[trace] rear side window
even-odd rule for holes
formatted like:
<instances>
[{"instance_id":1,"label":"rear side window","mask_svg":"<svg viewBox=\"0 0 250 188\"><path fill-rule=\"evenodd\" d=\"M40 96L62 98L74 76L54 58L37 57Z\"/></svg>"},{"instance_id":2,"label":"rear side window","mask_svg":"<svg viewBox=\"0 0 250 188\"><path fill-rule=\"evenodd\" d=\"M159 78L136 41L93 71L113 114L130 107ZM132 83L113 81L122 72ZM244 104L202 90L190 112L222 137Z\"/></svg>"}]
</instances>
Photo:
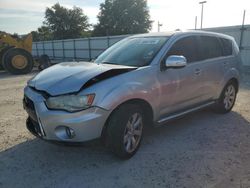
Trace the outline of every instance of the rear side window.
<instances>
[{"instance_id":1,"label":"rear side window","mask_svg":"<svg viewBox=\"0 0 250 188\"><path fill-rule=\"evenodd\" d=\"M228 56L232 55L232 41L227 39L221 38L220 39L221 43L223 47L223 56Z\"/></svg>"},{"instance_id":2,"label":"rear side window","mask_svg":"<svg viewBox=\"0 0 250 188\"><path fill-rule=\"evenodd\" d=\"M190 37L185 37L179 40L174 44L173 45L168 52L166 56L167 57L169 57L171 55L180 55L184 56L187 60L188 63L194 62L198 60L197 55L198 54L197 49L197 37L195 36L188 36Z\"/></svg>"},{"instance_id":3,"label":"rear side window","mask_svg":"<svg viewBox=\"0 0 250 188\"><path fill-rule=\"evenodd\" d=\"M218 38L209 36L200 36L200 41L199 45L200 53L200 60L202 60L214 58L218 57L223 56L223 51L222 46Z\"/></svg>"}]
</instances>

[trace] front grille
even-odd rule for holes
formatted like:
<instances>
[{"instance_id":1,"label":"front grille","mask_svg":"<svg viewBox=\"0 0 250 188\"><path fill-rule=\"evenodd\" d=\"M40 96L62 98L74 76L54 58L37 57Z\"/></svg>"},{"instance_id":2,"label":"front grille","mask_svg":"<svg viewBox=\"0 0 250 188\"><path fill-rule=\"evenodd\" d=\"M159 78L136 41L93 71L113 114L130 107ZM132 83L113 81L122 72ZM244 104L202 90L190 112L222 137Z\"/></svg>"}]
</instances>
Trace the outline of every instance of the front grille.
<instances>
[{"instance_id":1,"label":"front grille","mask_svg":"<svg viewBox=\"0 0 250 188\"><path fill-rule=\"evenodd\" d=\"M39 125L39 123L33 120L31 120L33 119L29 117L26 122L26 125L29 131L36 136L41 137L42 137L43 133L42 135L42 131Z\"/></svg>"},{"instance_id":2,"label":"front grille","mask_svg":"<svg viewBox=\"0 0 250 188\"><path fill-rule=\"evenodd\" d=\"M26 96L24 96L24 102L26 107L31 109L34 110L35 110L34 104L32 100L31 100Z\"/></svg>"},{"instance_id":3,"label":"front grille","mask_svg":"<svg viewBox=\"0 0 250 188\"><path fill-rule=\"evenodd\" d=\"M26 96L24 96L23 102L23 106L24 108L32 119L37 122L38 122L37 116L35 111L35 107L33 101Z\"/></svg>"},{"instance_id":4,"label":"front grille","mask_svg":"<svg viewBox=\"0 0 250 188\"><path fill-rule=\"evenodd\" d=\"M27 112L29 116L26 123L28 130L34 134L36 136L42 137L46 135L45 134L40 125L39 122L37 115L36 116L35 106L32 100L26 96L24 94L23 104L24 108Z\"/></svg>"}]
</instances>

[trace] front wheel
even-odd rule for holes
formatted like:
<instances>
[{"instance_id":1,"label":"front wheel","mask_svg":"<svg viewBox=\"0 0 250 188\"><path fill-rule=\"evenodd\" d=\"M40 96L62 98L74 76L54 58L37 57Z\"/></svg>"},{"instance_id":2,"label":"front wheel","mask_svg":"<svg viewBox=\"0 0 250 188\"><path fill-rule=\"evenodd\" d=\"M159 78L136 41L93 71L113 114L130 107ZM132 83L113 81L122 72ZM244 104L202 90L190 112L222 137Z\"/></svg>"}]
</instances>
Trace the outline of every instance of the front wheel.
<instances>
[{"instance_id":1,"label":"front wheel","mask_svg":"<svg viewBox=\"0 0 250 188\"><path fill-rule=\"evenodd\" d=\"M215 106L215 111L219 113L226 113L230 112L233 107L235 103L237 92L237 87L235 83L231 81L227 83L227 84L224 88L219 99L218 100Z\"/></svg>"},{"instance_id":2,"label":"front wheel","mask_svg":"<svg viewBox=\"0 0 250 188\"><path fill-rule=\"evenodd\" d=\"M110 149L119 157L123 159L127 159L133 156L137 151L140 145L141 140L143 131L144 119L143 113L139 106L132 104L124 104L114 111L109 119L108 124L106 136L107 140L107 144Z\"/></svg>"}]
</instances>

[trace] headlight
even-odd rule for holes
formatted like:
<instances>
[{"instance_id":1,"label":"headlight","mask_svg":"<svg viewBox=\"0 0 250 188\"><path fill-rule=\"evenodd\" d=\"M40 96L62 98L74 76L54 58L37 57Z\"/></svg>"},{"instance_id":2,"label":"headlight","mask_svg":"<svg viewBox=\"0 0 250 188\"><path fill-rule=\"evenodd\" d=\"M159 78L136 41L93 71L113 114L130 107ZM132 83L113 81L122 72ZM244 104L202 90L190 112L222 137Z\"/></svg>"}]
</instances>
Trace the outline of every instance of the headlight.
<instances>
[{"instance_id":1,"label":"headlight","mask_svg":"<svg viewBox=\"0 0 250 188\"><path fill-rule=\"evenodd\" d=\"M77 95L66 95L55 97L51 97L46 100L46 104L49 109L53 109L70 111L71 112L83 110L91 106L94 100L95 94L91 94L83 96Z\"/></svg>"}]
</instances>

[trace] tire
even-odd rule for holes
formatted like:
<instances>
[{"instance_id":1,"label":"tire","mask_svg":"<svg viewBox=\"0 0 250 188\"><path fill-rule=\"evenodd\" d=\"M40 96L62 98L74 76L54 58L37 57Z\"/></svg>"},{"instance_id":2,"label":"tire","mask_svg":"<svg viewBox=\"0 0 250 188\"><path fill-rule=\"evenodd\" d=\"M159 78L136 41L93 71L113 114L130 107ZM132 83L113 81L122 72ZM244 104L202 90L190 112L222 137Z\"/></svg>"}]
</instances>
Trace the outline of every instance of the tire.
<instances>
[{"instance_id":1,"label":"tire","mask_svg":"<svg viewBox=\"0 0 250 188\"><path fill-rule=\"evenodd\" d=\"M8 50L15 47L12 46L10 46L3 48L0 52L0 70L4 70L5 69L3 63L3 57Z\"/></svg>"},{"instance_id":2,"label":"tire","mask_svg":"<svg viewBox=\"0 0 250 188\"><path fill-rule=\"evenodd\" d=\"M236 98L237 94L237 84L233 81L229 81L224 88L221 94L219 99L217 101L214 107L214 111L218 113L223 113L221 114L227 113L231 111L235 103Z\"/></svg>"},{"instance_id":3,"label":"tire","mask_svg":"<svg viewBox=\"0 0 250 188\"><path fill-rule=\"evenodd\" d=\"M33 59L30 53L27 51L23 49L17 48L11 48L4 54L3 59L3 67L4 67L6 71L10 72L12 74L26 74L32 71L34 63L33 64Z\"/></svg>"},{"instance_id":4,"label":"tire","mask_svg":"<svg viewBox=\"0 0 250 188\"><path fill-rule=\"evenodd\" d=\"M38 60L39 66L38 67L39 71L41 71L51 66L51 63L48 55L44 54L45 55L41 55Z\"/></svg>"},{"instance_id":5,"label":"tire","mask_svg":"<svg viewBox=\"0 0 250 188\"><path fill-rule=\"evenodd\" d=\"M111 115L107 123L106 138L107 145L115 155L122 159L128 159L132 157L137 151L139 149L143 134L144 117L143 113L141 109L138 105L130 104L124 104L116 109ZM128 126L131 125L133 126Z\"/></svg>"}]
</instances>

